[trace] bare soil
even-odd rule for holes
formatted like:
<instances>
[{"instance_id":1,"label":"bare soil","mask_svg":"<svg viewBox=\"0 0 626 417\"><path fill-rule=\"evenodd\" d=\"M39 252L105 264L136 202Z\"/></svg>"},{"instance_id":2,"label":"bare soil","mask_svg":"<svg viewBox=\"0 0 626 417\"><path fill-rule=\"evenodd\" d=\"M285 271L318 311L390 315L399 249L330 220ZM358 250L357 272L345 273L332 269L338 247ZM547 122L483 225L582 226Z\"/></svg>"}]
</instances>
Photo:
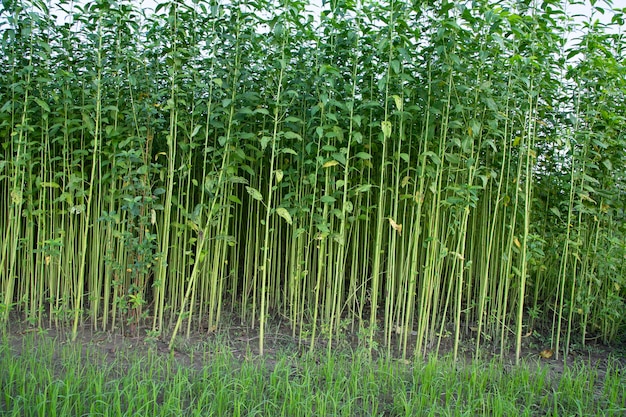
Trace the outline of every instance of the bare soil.
<instances>
[{"instance_id":1,"label":"bare soil","mask_svg":"<svg viewBox=\"0 0 626 417\"><path fill-rule=\"evenodd\" d=\"M179 333L171 351L168 347L170 334L158 336L151 335L147 325L134 330L135 336L117 329L102 331L86 324L79 327L76 342L71 342L71 327L41 327L28 325L25 321L14 318L8 329L8 339L15 354L20 355L24 345L23 339L34 334L51 339L60 344L78 343L84 350L91 349L115 360L121 356L157 354L163 356L172 355L180 366L202 369L207 361L206 352L216 349L225 350L237 361L260 359L258 326L254 328L241 324L232 324L238 321L230 318L229 323L214 331L193 331L188 335L184 332ZM550 353L544 337L536 333L524 339L521 357L526 365L547 367L550 376L557 377L569 366L589 366L597 371L599 379L603 380L609 364L617 361L626 371L626 345L623 341L613 346L607 346L595 341L582 345L569 346L567 357ZM321 356L327 352L328 343L332 343L332 351L350 354L364 347L358 335L346 330L340 338L329 340L320 336L311 349L310 339L299 340L287 322L275 319L268 323L265 334L263 363L271 368L279 354L287 353L291 356L298 357L308 352L319 352ZM458 360L467 363L477 357L474 350L475 340L470 337L462 342ZM480 352L480 360L490 360L497 357L500 351L499 347L484 343ZM412 335L405 359L399 350L392 348L391 355L398 360L411 363L416 336ZM437 356L452 355L453 336L442 337ZM515 354L512 348L505 351L503 362L507 369L515 366ZM378 348L371 353L373 359L387 354L381 333L378 337ZM426 349L424 357L437 353L436 343Z\"/></svg>"}]
</instances>

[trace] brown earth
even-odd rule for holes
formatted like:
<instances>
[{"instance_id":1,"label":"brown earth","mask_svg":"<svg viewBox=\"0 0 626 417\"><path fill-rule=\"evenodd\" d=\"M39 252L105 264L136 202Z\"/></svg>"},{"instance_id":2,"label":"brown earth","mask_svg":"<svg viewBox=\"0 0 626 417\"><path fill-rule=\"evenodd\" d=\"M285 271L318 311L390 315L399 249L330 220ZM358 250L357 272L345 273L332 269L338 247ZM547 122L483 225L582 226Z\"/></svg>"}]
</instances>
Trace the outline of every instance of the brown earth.
<instances>
[{"instance_id":1,"label":"brown earth","mask_svg":"<svg viewBox=\"0 0 626 417\"><path fill-rule=\"evenodd\" d=\"M99 331L88 325L79 326L76 340L85 350L91 348L113 360L121 355L155 353L163 356L172 355L180 366L191 367L197 370L202 369L206 361L208 348L225 349L238 361L259 359L259 329L237 323L237 319L229 318L229 324L213 331L191 332L188 338L182 329L176 339L172 350L168 350L169 334L164 337L151 336L148 325L134 330L135 337L119 330ZM565 371L566 367L584 365L596 369L599 379L603 380L610 362L616 361L626 369L626 345L605 346L593 340L583 346L579 344L569 347L567 357L553 353L540 333L535 332L523 340L522 358L524 363L533 366L544 366L552 376L557 377ZM299 340L298 335L294 335L288 323L279 319L273 319L268 323L265 334L264 363L271 367L279 353L287 353L298 356L310 351L323 353L327 351L329 340L319 336L311 350L310 339ZM33 327L15 317L8 329L8 339L15 354L19 355L24 346L23 339L33 334L52 339L61 344L71 343L71 327ZM334 352L353 353L358 350L365 351L358 335L346 330L341 337L330 341ZM474 350L475 340L470 337L460 344L459 360L466 363L472 361L476 355ZM398 360L410 364L415 346L415 336L411 336L406 360L402 358L401 352L393 348L389 353ZM440 339L439 356L452 355L453 337L449 335ZM481 347L480 360L489 360L498 356L500 348L486 344ZM504 354L503 363L507 369L515 366L515 355L512 348ZM374 359L386 354L382 335L378 336L378 348L371 351ZM436 353L437 346L427 346L424 357Z\"/></svg>"}]
</instances>

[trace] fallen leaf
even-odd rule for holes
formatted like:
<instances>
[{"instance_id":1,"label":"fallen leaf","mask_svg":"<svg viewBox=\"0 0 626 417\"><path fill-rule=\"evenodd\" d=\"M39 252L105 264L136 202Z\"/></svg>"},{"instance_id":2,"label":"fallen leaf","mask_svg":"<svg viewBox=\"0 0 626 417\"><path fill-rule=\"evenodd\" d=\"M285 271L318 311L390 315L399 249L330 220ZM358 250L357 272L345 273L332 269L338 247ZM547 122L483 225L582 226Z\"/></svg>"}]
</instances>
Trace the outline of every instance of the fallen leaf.
<instances>
[{"instance_id":1,"label":"fallen leaf","mask_svg":"<svg viewBox=\"0 0 626 417\"><path fill-rule=\"evenodd\" d=\"M552 357L554 353L553 349L544 349L539 353L540 357L545 358L543 359L548 359Z\"/></svg>"}]
</instances>

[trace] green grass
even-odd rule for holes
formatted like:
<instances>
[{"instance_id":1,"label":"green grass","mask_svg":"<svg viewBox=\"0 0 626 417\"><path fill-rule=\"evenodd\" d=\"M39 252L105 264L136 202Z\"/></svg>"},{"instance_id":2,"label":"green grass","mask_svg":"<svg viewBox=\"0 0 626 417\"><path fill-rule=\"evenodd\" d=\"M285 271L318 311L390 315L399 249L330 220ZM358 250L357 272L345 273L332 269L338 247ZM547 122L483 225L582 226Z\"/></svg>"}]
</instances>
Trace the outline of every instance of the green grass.
<instances>
[{"instance_id":1,"label":"green grass","mask_svg":"<svg viewBox=\"0 0 626 417\"><path fill-rule=\"evenodd\" d=\"M622 416L626 411L626 384L623 367L611 359L605 370L575 363L560 373L530 359L515 368L495 361L464 363L445 358L411 362L388 359L370 360L365 350L300 355L293 351L284 351L273 356L239 358L224 344L215 342L204 344L201 350L170 354L161 352L154 344L140 342L131 349L125 348L112 353L95 343L67 343L33 334L20 339L5 337L0 348L0 414L10 416L163 416L250 416L476 416L557 416L580 415Z\"/></svg>"}]
</instances>

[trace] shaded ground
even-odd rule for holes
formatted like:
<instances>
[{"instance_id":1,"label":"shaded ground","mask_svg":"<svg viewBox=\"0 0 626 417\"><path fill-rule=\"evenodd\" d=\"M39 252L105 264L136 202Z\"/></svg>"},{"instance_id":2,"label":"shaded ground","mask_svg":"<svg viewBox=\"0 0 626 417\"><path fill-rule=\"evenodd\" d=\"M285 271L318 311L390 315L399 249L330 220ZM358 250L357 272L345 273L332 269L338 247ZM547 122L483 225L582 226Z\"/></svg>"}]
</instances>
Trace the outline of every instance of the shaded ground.
<instances>
[{"instance_id":1,"label":"shaded ground","mask_svg":"<svg viewBox=\"0 0 626 417\"><path fill-rule=\"evenodd\" d=\"M243 325L230 324L213 332L191 332L188 338L183 331L176 339L172 351L168 350L169 334L162 337L150 337L149 327L138 329L137 333L145 336L131 336L120 331L98 331L88 324L78 328L77 341L81 346L95 348L113 360L121 354L152 353L165 356L172 355L178 364L198 370L203 368L207 362L206 352L215 349L226 349L237 361L252 360L259 357L259 329ZM559 357L546 349L550 347L540 335L531 335L524 339L522 358L526 364L546 366L553 377L562 374L567 366L584 365L597 370L600 380L604 378L609 362L618 363L626 370L626 346L622 343L612 346L606 346L595 342L570 346L567 357ZM329 340L319 337L312 349L309 339L299 341L285 321L273 320L268 323L265 334L264 363L272 367L278 354L286 353L290 356L298 357L309 351L326 352ZM15 353L19 355L23 345L22 338L34 334L53 339L62 344L71 343L71 327L57 328L31 327L24 320L11 320L8 332L10 343ZM333 352L344 352L348 354L363 353L366 349L359 335L346 331L342 337L331 341ZM471 362L475 356L475 340L470 338L462 343L459 353L459 359L464 362ZM391 355L409 366L415 344L415 336L411 337L407 357L403 359L400 351L392 349ZM449 336L441 339L438 356L452 355L453 338ZM484 343L479 359L490 360L500 352L494 347ZM387 354L380 334L378 347L370 353L375 358ZM514 367L515 356L512 350L504 354L503 362L508 367ZM436 346L431 346L424 356L436 353Z\"/></svg>"}]
</instances>

